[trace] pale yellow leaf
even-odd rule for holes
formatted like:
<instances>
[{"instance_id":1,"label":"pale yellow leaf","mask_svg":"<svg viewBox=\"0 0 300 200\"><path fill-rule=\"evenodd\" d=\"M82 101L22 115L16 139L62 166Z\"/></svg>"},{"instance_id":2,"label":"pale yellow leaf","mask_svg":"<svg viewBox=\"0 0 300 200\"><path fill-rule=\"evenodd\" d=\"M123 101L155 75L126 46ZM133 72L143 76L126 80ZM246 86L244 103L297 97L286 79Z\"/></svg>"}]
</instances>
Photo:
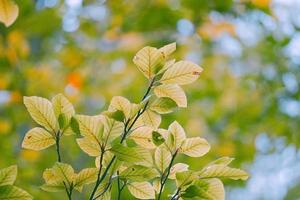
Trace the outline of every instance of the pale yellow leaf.
<instances>
[{"instance_id":1,"label":"pale yellow leaf","mask_svg":"<svg viewBox=\"0 0 300 200\"><path fill-rule=\"evenodd\" d=\"M172 149L178 150L176 149L180 148L183 142L186 138L186 135L184 130L182 126L176 121L174 121L168 128L169 133L173 136L173 144L170 144L168 145L172 147ZM170 138L170 135L169 136Z\"/></svg>"},{"instance_id":2,"label":"pale yellow leaf","mask_svg":"<svg viewBox=\"0 0 300 200\"><path fill-rule=\"evenodd\" d=\"M27 132L22 143L22 148L29 149L37 151L42 150L51 146L55 144L56 142L53 135L52 135L44 129L42 128L37 127L32 129Z\"/></svg>"},{"instance_id":3,"label":"pale yellow leaf","mask_svg":"<svg viewBox=\"0 0 300 200\"><path fill-rule=\"evenodd\" d=\"M172 67L168 68L160 80L161 83L168 84L176 84L183 85L191 83L195 81L199 76L203 69L199 66L189 61L178 61L180 62L176 62Z\"/></svg>"},{"instance_id":4,"label":"pale yellow leaf","mask_svg":"<svg viewBox=\"0 0 300 200\"><path fill-rule=\"evenodd\" d=\"M101 148L99 143L96 141L88 137L82 137L84 138L80 138L76 139L77 143L81 149L83 151L89 155L90 156L95 157L100 156L101 152Z\"/></svg>"},{"instance_id":5,"label":"pale yellow leaf","mask_svg":"<svg viewBox=\"0 0 300 200\"><path fill-rule=\"evenodd\" d=\"M114 111L118 110L123 112L124 116L128 119L129 118L131 113L130 114L131 110L131 104L129 100L121 96L114 96L111 100L108 110L109 111Z\"/></svg>"},{"instance_id":6,"label":"pale yellow leaf","mask_svg":"<svg viewBox=\"0 0 300 200\"><path fill-rule=\"evenodd\" d=\"M159 146L155 151L155 157L154 155L155 161L155 163L159 170L163 173L170 163L172 158L172 156L169 150L168 150L164 147L163 146Z\"/></svg>"},{"instance_id":7,"label":"pale yellow leaf","mask_svg":"<svg viewBox=\"0 0 300 200\"><path fill-rule=\"evenodd\" d=\"M149 126L153 128L153 129L157 129L159 126L161 122L161 116L158 114L150 110L146 110L139 118L135 124L134 127L135 128L142 126Z\"/></svg>"},{"instance_id":8,"label":"pale yellow leaf","mask_svg":"<svg viewBox=\"0 0 300 200\"><path fill-rule=\"evenodd\" d=\"M187 107L187 99L185 93L181 87L175 84L165 84L155 87L154 92L157 97L166 97L170 98L174 101L175 101L179 108L180 107Z\"/></svg>"},{"instance_id":9,"label":"pale yellow leaf","mask_svg":"<svg viewBox=\"0 0 300 200\"><path fill-rule=\"evenodd\" d=\"M152 149L156 147L153 143L152 140L152 136L153 128L151 127L146 126L142 126L134 130L129 136L129 138L133 140L140 146L148 149Z\"/></svg>"},{"instance_id":10,"label":"pale yellow leaf","mask_svg":"<svg viewBox=\"0 0 300 200\"><path fill-rule=\"evenodd\" d=\"M81 170L76 176L74 183L75 188L81 191L83 185L88 184L90 184L96 181L97 177L97 176L99 169L95 168L88 168Z\"/></svg>"},{"instance_id":11,"label":"pale yellow leaf","mask_svg":"<svg viewBox=\"0 0 300 200\"><path fill-rule=\"evenodd\" d=\"M163 52L164 57L167 57L171 54L176 50L176 42L172 42L174 43L171 43L160 48L159 50L162 52Z\"/></svg>"},{"instance_id":12,"label":"pale yellow leaf","mask_svg":"<svg viewBox=\"0 0 300 200\"><path fill-rule=\"evenodd\" d=\"M5 25L7 27L13 24L13 22L17 19L19 11L19 9L15 2L12 0L0 0L0 22L3 22Z\"/></svg>"},{"instance_id":13,"label":"pale yellow leaf","mask_svg":"<svg viewBox=\"0 0 300 200\"><path fill-rule=\"evenodd\" d=\"M59 94L52 98L52 102L54 110L54 112L57 118L58 118L60 114L64 114L66 118L66 124L69 124L70 121L72 116L76 113L75 112L73 105L70 102L64 95L60 94Z\"/></svg>"},{"instance_id":14,"label":"pale yellow leaf","mask_svg":"<svg viewBox=\"0 0 300 200\"><path fill-rule=\"evenodd\" d=\"M101 120L101 116L94 116L80 115L76 115L76 118L78 122L81 135L86 136L98 142L100 142L101 138L101 134L103 133L104 126Z\"/></svg>"},{"instance_id":15,"label":"pale yellow leaf","mask_svg":"<svg viewBox=\"0 0 300 200\"><path fill-rule=\"evenodd\" d=\"M28 111L33 119L39 124L47 129L47 130L53 132L51 133L56 133L58 129L58 123L55 116L54 112L53 107L50 101L44 98L33 96L31 97L24 97L24 103Z\"/></svg>"},{"instance_id":16,"label":"pale yellow leaf","mask_svg":"<svg viewBox=\"0 0 300 200\"><path fill-rule=\"evenodd\" d=\"M176 176L175 176L177 172L179 172L188 171L189 165L182 163L178 163L174 165L171 167L169 178L172 179L176 179Z\"/></svg>"},{"instance_id":17,"label":"pale yellow leaf","mask_svg":"<svg viewBox=\"0 0 300 200\"><path fill-rule=\"evenodd\" d=\"M140 71L149 79L153 78L156 73L158 72L160 65L164 58L162 51L161 51L156 48L147 46L148 47L145 47L139 51L137 53L134 57L133 61Z\"/></svg>"},{"instance_id":18,"label":"pale yellow leaf","mask_svg":"<svg viewBox=\"0 0 300 200\"><path fill-rule=\"evenodd\" d=\"M180 152L187 155L191 157L200 157L204 155L210 150L210 146L208 142L204 139L199 137L192 137L194 138L189 138L185 140L184 141L180 149Z\"/></svg>"},{"instance_id":19,"label":"pale yellow leaf","mask_svg":"<svg viewBox=\"0 0 300 200\"><path fill-rule=\"evenodd\" d=\"M155 197L155 191L153 187L150 183L146 182L131 182L133 183L129 183L127 187L128 187L128 189L133 196L139 199L154 199Z\"/></svg>"}]
</instances>

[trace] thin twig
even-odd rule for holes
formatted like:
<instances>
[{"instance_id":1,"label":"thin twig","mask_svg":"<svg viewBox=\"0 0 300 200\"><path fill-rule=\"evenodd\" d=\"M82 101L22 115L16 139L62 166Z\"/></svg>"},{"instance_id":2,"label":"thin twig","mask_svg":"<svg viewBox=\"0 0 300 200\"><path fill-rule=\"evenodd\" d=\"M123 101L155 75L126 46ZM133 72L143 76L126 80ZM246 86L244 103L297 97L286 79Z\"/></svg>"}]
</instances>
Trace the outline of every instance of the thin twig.
<instances>
[{"instance_id":1,"label":"thin twig","mask_svg":"<svg viewBox=\"0 0 300 200\"><path fill-rule=\"evenodd\" d=\"M162 174L160 182L160 188L157 200L160 200L164 186L169 176L171 169L173 163L178 152L178 151L177 149L173 155L172 154L172 158L170 162L170 163L164 173Z\"/></svg>"},{"instance_id":2,"label":"thin twig","mask_svg":"<svg viewBox=\"0 0 300 200\"><path fill-rule=\"evenodd\" d=\"M145 112L149 102L147 102L144 107L140 110L139 111L133 120L131 124L127 130L127 126L130 122L130 119L129 119L125 122L125 126L124 130L120 143L122 144L126 138L127 134L129 133L131 129L134 125L140 116ZM116 158L116 156L114 155L102 175L96 182L92 192L89 198L89 200L91 200L95 199L94 196L97 189L107 175L107 174L109 170ZM155 80L155 76L150 82L150 83L145 93L142 98L142 101L146 99L150 92L153 86ZM98 198L97 196L96 198Z\"/></svg>"}]
</instances>

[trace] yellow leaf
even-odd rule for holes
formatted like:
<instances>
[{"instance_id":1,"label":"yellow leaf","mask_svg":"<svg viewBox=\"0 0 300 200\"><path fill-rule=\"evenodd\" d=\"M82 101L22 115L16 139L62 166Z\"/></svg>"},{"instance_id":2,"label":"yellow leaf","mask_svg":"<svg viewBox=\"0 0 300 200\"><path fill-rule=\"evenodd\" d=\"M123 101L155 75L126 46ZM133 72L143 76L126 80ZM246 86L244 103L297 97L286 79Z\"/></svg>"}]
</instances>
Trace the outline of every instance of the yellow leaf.
<instances>
[{"instance_id":1,"label":"yellow leaf","mask_svg":"<svg viewBox=\"0 0 300 200\"><path fill-rule=\"evenodd\" d=\"M176 179L176 176L175 176L177 172L179 172L188 171L189 165L182 163L178 163L174 165L171 167L169 178L172 179Z\"/></svg>"},{"instance_id":2,"label":"yellow leaf","mask_svg":"<svg viewBox=\"0 0 300 200\"><path fill-rule=\"evenodd\" d=\"M172 158L172 156L170 152L171 151L168 151L165 147L161 146L156 149L154 159L155 157L155 163L159 170L163 173L170 163Z\"/></svg>"},{"instance_id":3,"label":"yellow leaf","mask_svg":"<svg viewBox=\"0 0 300 200\"><path fill-rule=\"evenodd\" d=\"M157 129L159 126L161 122L161 116L158 114L150 110L146 110L139 118L135 124L134 127L136 128L142 126L149 126L153 128L153 129Z\"/></svg>"},{"instance_id":4,"label":"yellow leaf","mask_svg":"<svg viewBox=\"0 0 300 200\"><path fill-rule=\"evenodd\" d=\"M69 124L70 121L72 116L76 113L75 112L73 105L70 102L64 95L60 94L59 94L52 98L52 102L54 110L54 112L58 120L60 114L64 114L64 115L66 118L66 124Z\"/></svg>"},{"instance_id":5,"label":"yellow leaf","mask_svg":"<svg viewBox=\"0 0 300 200\"><path fill-rule=\"evenodd\" d=\"M154 199L155 197L155 191L153 187L150 183L146 182L131 182L133 183L129 183L127 187L128 187L128 189L133 196L139 199Z\"/></svg>"},{"instance_id":6,"label":"yellow leaf","mask_svg":"<svg viewBox=\"0 0 300 200\"><path fill-rule=\"evenodd\" d=\"M152 149L156 147L153 143L152 140L152 136L153 128L151 127L144 126L136 129L129 135L129 138L134 140L138 145L147 149Z\"/></svg>"},{"instance_id":7,"label":"yellow leaf","mask_svg":"<svg viewBox=\"0 0 300 200\"><path fill-rule=\"evenodd\" d=\"M177 84L182 85L189 84L195 81L199 76L203 69L199 66L189 61L178 61L180 62L176 62L174 65L167 69L167 71L165 72L160 80L161 83L168 84Z\"/></svg>"},{"instance_id":8,"label":"yellow leaf","mask_svg":"<svg viewBox=\"0 0 300 200\"><path fill-rule=\"evenodd\" d=\"M70 185L74 180L76 176L73 169L69 164L61 163L58 162L53 166L52 171L53 169L53 174L56 180L62 182L64 182L70 186Z\"/></svg>"},{"instance_id":9,"label":"yellow leaf","mask_svg":"<svg viewBox=\"0 0 300 200\"><path fill-rule=\"evenodd\" d=\"M2 22L4 23L6 27L10 26L16 19L18 15L19 10L18 6L13 2L15 1L9 0L0 0L0 22Z\"/></svg>"},{"instance_id":10,"label":"yellow leaf","mask_svg":"<svg viewBox=\"0 0 300 200\"><path fill-rule=\"evenodd\" d=\"M24 97L24 103L28 111L33 119L39 124L44 127L49 131L53 133L53 134L57 132L58 128L58 123L56 119L52 105L50 101L44 98L33 96L31 97Z\"/></svg>"},{"instance_id":11,"label":"yellow leaf","mask_svg":"<svg viewBox=\"0 0 300 200\"><path fill-rule=\"evenodd\" d=\"M140 71L149 79L153 78L156 73L157 73L160 66L159 66L163 60L163 55L162 51L161 51L156 48L147 46L148 47L145 47L139 51L137 53L134 57L133 61Z\"/></svg>"},{"instance_id":12,"label":"yellow leaf","mask_svg":"<svg viewBox=\"0 0 300 200\"><path fill-rule=\"evenodd\" d=\"M32 129L27 132L22 143L22 146L23 148L37 151L42 150L51 146L55 144L56 141L55 140L53 136L54 135L52 135L44 129L42 128L37 127Z\"/></svg>"},{"instance_id":13,"label":"yellow leaf","mask_svg":"<svg viewBox=\"0 0 300 200\"><path fill-rule=\"evenodd\" d=\"M80 115L76 115L75 119L76 118L78 122L81 135L88 137L95 141L100 142L102 131L103 133L104 126L101 120L101 116L94 116Z\"/></svg>"},{"instance_id":14,"label":"yellow leaf","mask_svg":"<svg viewBox=\"0 0 300 200\"><path fill-rule=\"evenodd\" d=\"M101 148L99 143L97 143L97 141L90 139L92 138L87 137L83 137L83 138L76 139L77 143L82 150L90 156L91 156L95 157L100 156L101 152Z\"/></svg>"},{"instance_id":15,"label":"yellow leaf","mask_svg":"<svg viewBox=\"0 0 300 200\"><path fill-rule=\"evenodd\" d=\"M127 119L130 117L131 108L131 104L130 101L125 98L121 96L114 96L111 100L108 110L109 111L114 111L118 110L123 112L123 113Z\"/></svg>"},{"instance_id":16,"label":"yellow leaf","mask_svg":"<svg viewBox=\"0 0 300 200\"><path fill-rule=\"evenodd\" d=\"M184 130L180 124L176 121L174 121L168 128L169 134L168 138L172 137L172 139L167 139L168 146L176 150L181 147L181 146L183 142L186 138L186 135Z\"/></svg>"},{"instance_id":17,"label":"yellow leaf","mask_svg":"<svg viewBox=\"0 0 300 200\"><path fill-rule=\"evenodd\" d=\"M82 190L82 186L86 184L90 184L96 181L98 172L99 170L96 168L87 168L82 170L76 175L76 176L74 185L76 189L78 189L80 191Z\"/></svg>"},{"instance_id":18,"label":"yellow leaf","mask_svg":"<svg viewBox=\"0 0 300 200\"><path fill-rule=\"evenodd\" d=\"M185 154L191 157L200 157L204 155L210 150L210 146L208 142L204 139L199 137L192 137L194 138L189 138L184 141L180 149L180 152Z\"/></svg>"},{"instance_id":19,"label":"yellow leaf","mask_svg":"<svg viewBox=\"0 0 300 200\"><path fill-rule=\"evenodd\" d=\"M157 97L166 97L170 98L174 101L175 101L179 108L180 107L187 107L187 99L185 93L181 87L175 84L165 84L155 87L154 92Z\"/></svg>"},{"instance_id":20,"label":"yellow leaf","mask_svg":"<svg viewBox=\"0 0 300 200\"><path fill-rule=\"evenodd\" d=\"M15 165L8 167L0 170L0 186L11 185L15 182L17 174L17 166Z\"/></svg>"},{"instance_id":21,"label":"yellow leaf","mask_svg":"<svg viewBox=\"0 0 300 200\"><path fill-rule=\"evenodd\" d=\"M167 57L171 54L176 50L176 43L174 42L172 43L171 43L160 48L159 50L162 52L163 52L164 57Z\"/></svg>"}]
</instances>

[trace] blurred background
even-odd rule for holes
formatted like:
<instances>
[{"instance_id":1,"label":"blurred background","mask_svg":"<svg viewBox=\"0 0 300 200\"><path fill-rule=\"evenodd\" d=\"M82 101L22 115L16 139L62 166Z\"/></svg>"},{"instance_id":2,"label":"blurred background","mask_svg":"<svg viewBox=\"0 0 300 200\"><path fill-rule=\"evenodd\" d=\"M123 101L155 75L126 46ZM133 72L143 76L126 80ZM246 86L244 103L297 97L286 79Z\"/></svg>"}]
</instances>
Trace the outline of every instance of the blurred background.
<instances>
[{"instance_id":1,"label":"blurred background","mask_svg":"<svg viewBox=\"0 0 300 200\"><path fill-rule=\"evenodd\" d=\"M173 42L177 42L176 59L190 60L202 66L204 70L197 82L184 88L188 96L188 108L179 110L163 117L162 127L167 127L169 123L176 119L184 126L188 135L205 137L213 145L210 153L199 159L179 157L190 163L192 169L196 169L221 156L235 157L233 166L245 168L252 175L247 182L237 181L225 181L227 200L293 200L300 199L300 153L298 149L300 142L300 94L299 90L300 70L300 0L106 0L15 0L19 7L20 12L17 20L9 29L0 23L0 168L17 163L19 167L18 185L26 189L38 199L62 199L63 194L52 194L41 191L38 187L43 183L42 173L45 168L52 166L56 159L54 148L39 152L30 151L21 149L21 142L27 130L36 125L30 117L22 103L22 96L36 95L51 98L58 93L64 93L74 105L77 113L92 115L98 114L106 108L112 96L123 95L133 101L137 101L145 90L147 82L134 65L132 59L135 53L141 48L148 45L158 47ZM72 164L76 170L94 165L94 160L81 152L75 143L75 135L63 139L62 153L64 160ZM79 200L85 197L77 194Z\"/></svg>"}]
</instances>

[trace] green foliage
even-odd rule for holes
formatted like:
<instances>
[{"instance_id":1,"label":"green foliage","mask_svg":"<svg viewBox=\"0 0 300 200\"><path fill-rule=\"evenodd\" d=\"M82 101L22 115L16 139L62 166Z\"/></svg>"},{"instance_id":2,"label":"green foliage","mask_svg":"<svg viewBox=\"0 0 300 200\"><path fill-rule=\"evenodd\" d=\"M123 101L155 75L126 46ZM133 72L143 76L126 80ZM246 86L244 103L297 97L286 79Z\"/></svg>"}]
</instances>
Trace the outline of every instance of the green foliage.
<instances>
[{"instance_id":1,"label":"green foliage","mask_svg":"<svg viewBox=\"0 0 300 200\"><path fill-rule=\"evenodd\" d=\"M186 97L184 91L178 86L194 82L199 76L202 68L195 64L188 61L170 62L170 54L175 51L177 45L173 43L159 49L152 47L146 47L139 51L134 58L134 62L142 73L149 81L149 86L140 103L132 103L126 98L119 96L113 97L107 111L95 116L81 115L76 114L72 105L64 96L60 94L54 97L51 102L41 97L24 97L24 102L31 116L41 127L33 128L26 134L22 146L34 150L42 150L55 144L58 162L51 168L45 170L43 176L45 183L41 188L46 191L51 192L65 191L69 199L72 199L73 191L82 192L83 186L94 183L93 188L90 193L90 200L99 199L110 199L112 189L117 183L118 199L121 199L123 189L127 188L134 197L140 199L161 199L166 185L172 182L177 183L173 194L169 194L171 199L224 199L224 188L219 178L226 178L247 180L248 175L245 171L227 166L233 160L229 158L222 158L211 163L199 171L190 171L188 164L175 162L178 155L183 154L192 157L202 157L210 150L210 146L204 138L198 137L187 138L184 128L176 121L170 124L167 130L159 127L161 120L161 115L172 112L178 107L186 107ZM91 157L96 157L96 168L84 168L76 175L72 166L61 161L60 148L60 138L72 129L78 136L77 143L81 150Z\"/></svg>"}]
</instances>

